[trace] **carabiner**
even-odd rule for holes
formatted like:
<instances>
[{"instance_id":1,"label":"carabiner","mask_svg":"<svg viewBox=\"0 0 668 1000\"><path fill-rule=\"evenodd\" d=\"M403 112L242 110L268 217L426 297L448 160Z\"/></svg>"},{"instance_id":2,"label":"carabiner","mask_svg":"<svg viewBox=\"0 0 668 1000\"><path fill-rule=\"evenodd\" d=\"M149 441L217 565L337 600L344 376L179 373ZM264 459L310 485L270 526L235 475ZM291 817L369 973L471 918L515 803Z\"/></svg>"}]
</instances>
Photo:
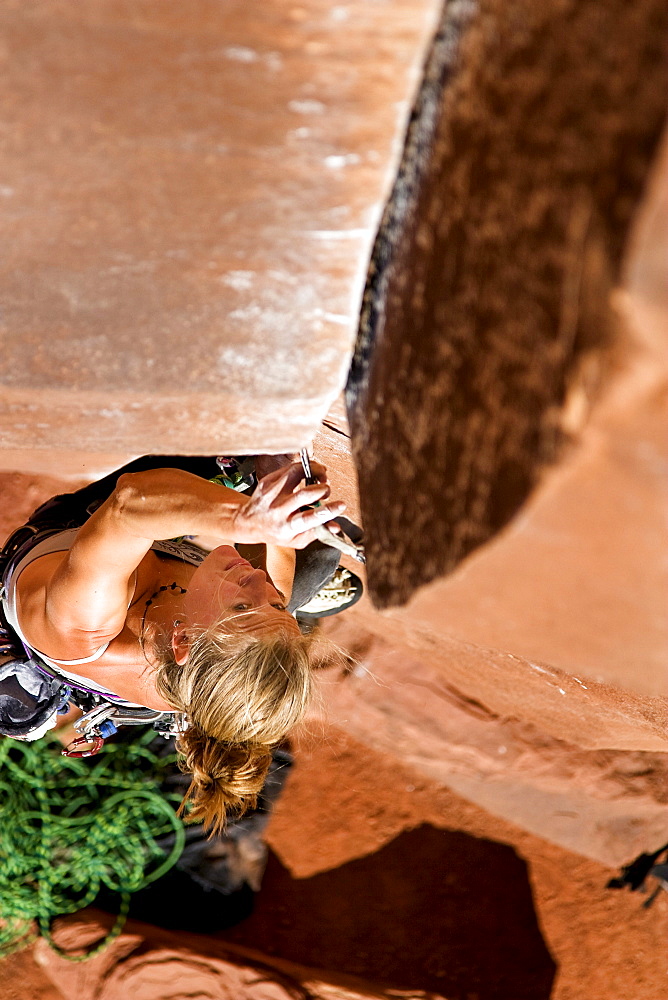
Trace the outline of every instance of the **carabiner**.
<instances>
[{"instance_id":1,"label":"carabiner","mask_svg":"<svg viewBox=\"0 0 668 1000\"><path fill-rule=\"evenodd\" d=\"M93 756L98 754L104 745L104 740L102 736L98 735L82 736L76 739L67 747L62 751L62 755L74 758L84 758ZM84 744L91 744L90 750L82 750L76 749Z\"/></svg>"}]
</instances>

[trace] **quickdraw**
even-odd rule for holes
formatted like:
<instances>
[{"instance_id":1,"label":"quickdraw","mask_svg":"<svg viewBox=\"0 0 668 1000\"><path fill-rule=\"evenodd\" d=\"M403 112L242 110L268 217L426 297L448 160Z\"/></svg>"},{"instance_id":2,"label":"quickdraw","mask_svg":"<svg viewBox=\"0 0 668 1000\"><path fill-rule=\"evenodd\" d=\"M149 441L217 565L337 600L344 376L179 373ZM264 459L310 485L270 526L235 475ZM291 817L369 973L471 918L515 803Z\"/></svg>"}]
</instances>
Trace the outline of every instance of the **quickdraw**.
<instances>
[{"instance_id":1,"label":"quickdraw","mask_svg":"<svg viewBox=\"0 0 668 1000\"><path fill-rule=\"evenodd\" d=\"M73 758L85 758L97 755L101 750L104 745L104 737L97 735L91 736L82 736L77 738L62 751L62 755ZM78 749L84 745L89 745L90 749L84 750Z\"/></svg>"},{"instance_id":2,"label":"quickdraw","mask_svg":"<svg viewBox=\"0 0 668 1000\"><path fill-rule=\"evenodd\" d=\"M184 731L187 724L183 713L167 713L149 709L122 707L107 702L97 705L90 711L74 722L73 727L79 736L62 751L62 756L73 757L89 757L97 755L104 745L105 739L117 732L118 726L129 725L150 725L166 738ZM86 745L90 749L80 749Z\"/></svg>"}]
</instances>

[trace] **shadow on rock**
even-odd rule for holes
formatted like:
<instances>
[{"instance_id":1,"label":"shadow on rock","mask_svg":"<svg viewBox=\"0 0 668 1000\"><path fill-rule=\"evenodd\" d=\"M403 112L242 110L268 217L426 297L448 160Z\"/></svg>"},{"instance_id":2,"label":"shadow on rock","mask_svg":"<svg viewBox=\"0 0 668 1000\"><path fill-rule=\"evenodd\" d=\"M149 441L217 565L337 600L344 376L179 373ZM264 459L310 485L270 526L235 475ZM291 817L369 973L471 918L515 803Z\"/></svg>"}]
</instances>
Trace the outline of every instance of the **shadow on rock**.
<instances>
[{"instance_id":1,"label":"shadow on rock","mask_svg":"<svg viewBox=\"0 0 668 1000\"><path fill-rule=\"evenodd\" d=\"M509 846L425 825L403 834L376 853L307 879L294 879L275 855L271 856L253 917L224 935L226 939L318 969L359 976L394 989L431 991L451 998L474 997L479 1000L549 1000L556 967L539 931L525 864Z\"/></svg>"}]
</instances>

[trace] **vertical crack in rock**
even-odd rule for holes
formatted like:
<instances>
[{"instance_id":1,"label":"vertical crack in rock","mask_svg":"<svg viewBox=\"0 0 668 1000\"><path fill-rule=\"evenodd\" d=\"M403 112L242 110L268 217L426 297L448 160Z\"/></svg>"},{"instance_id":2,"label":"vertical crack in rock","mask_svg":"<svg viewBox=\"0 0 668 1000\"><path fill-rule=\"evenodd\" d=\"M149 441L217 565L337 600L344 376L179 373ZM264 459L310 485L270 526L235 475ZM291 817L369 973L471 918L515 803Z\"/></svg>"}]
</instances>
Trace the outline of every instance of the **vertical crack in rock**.
<instances>
[{"instance_id":1,"label":"vertical crack in rock","mask_svg":"<svg viewBox=\"0 0 668 1000\"><path fill-rule=\"evenodd\" d=\"M378 607L405 603L417 587L453 569L466 555L496 534L518 510L567 436L580 429L614 335L609 303L630 226L665 121L668 66L663 52L667 15L663 0L643 0L632 6L618 0L539 6L524 0L510 7L501 0L447 3L409 128L401 167L374 246L355 353L346 394L366 535L370 594Z\"/></svg>"}]
</instances>

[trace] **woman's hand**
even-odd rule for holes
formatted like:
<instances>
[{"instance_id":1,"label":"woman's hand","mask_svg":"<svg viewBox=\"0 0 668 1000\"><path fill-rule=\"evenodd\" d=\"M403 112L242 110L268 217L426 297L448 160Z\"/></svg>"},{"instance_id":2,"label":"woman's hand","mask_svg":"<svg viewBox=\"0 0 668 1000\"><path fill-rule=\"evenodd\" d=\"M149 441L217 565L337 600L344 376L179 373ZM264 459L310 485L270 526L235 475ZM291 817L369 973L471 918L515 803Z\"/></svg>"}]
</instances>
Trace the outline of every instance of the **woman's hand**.
<instances>
[{"instance_id":1,"label":"woman's hand","mask_svg":"<svg viewBox=\"0 0 668 1000\"><path fill-rule=\"evenodd\" d=\"M303 548L316 538L314 530L317 526L331 521L345 509L345 503L334 501L313 509L301 510L304 506L325 500L330 494L330 487L327 481L325 467L315 462L311 463L312 471L319 481L311 486L301 485L304 475L301 462L294 462L267 474L259 480L255 491L248 501L234 512L233 537L236 542L264 542L271 545Z\"/></svg>"}]
</instances>

